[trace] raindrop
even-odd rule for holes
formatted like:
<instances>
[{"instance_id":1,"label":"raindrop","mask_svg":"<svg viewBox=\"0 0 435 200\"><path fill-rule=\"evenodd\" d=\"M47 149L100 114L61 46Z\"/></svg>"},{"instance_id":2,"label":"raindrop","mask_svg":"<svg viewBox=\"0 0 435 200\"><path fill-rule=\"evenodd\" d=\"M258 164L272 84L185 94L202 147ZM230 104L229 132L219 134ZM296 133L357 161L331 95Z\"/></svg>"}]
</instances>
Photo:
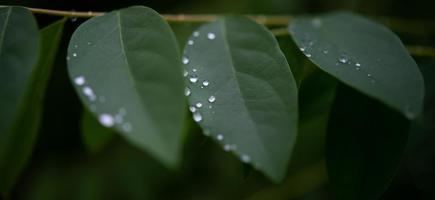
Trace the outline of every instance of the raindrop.
<instances>
[{"instance_id":1,"label":"raindrop","mask_svg":"<svg viewBox=\"0 0 435 200\"><path fill-rule=\"evenodd\" d=\"M72 53L73 57L77 57L77 53L73 53L73 55Z\"/></svg>"},{"instance_id":2,"label":"raindrop","mask_svg":"<svg viewBox=\"0 0 435 200\"><path fill-rule=\"evenodd\" d=\"M224 146L224 150L227 151L231 151L231 145L229 144L225 144Z\"/></svg>"},{"instance_id":3,"label":"raindrop","mask_svg":"<svg viewBox=\"0 0 435 200\"><path fill-rule=\"evenodd\" d=\"M202 107L202 103L200 102L198 102L194 105L198 108L201 108Z\"/></svg>"},{"instance_id":4,"label":"raindrop","mask_svg":"<svg viewBox=\"0 0 435 200\"><path fill-rule=\"evenodd\" d=\"M182 60L183 65L184 64L188 64L189 63L189 59L187 57L183 57Z\"/></svg>"},{"instance_id":5,"label":"raindrop","mask_svg":"<svg viewBox=\"0 0 435 200\"><path fill-rule=\"evenodd\" d=\"M357 63L356 61L355 66L360 67L361 65L358 61Z\"/></svg>"},{"instance_id":6,"label":"raindrop","mask_svg":"<svg viewBox=\"0 0 435 200\"><path fill-rule=\"evenodd\" d=\"M190 82L192 83L196 83L198 80L198 76L196 75L191 75L189 79Z\"/></svg>"},{"instance_id":7,"label":"raindrop","mask_svg":"<svg viewBox=\"0 0 435 200\"><path fill-rule=\"evenodd\" d=\"M343 64L345 64L349 62L349 59L346 54L342 54L338 59L339 62Z\"/></svg>"},{"instance_id":8,"label":"raindrop","mask_svg":"<svg viewBox=\"0 0 435 200\"><path fill-rule=\"evenodd\" d=\"M356 71L357 69L359 72L360 68L361 67L356 67Z\"/></svg>"},{"instance_id":9,"label":"raindrop","mask_svg":"<svg viewBox=\"0 0 435 200\"><path fill-rule=\"evenodd\" d=\"M106 98L104 96L100 96L99 99L99 100L101 103L105 103L106 102Z\"/></svg>"},{"instance_id":10,"label":"raindrop","mask_svg":"<svg viewBox=\"0 0 435 200\"><path fill-rule=\"evenodd\" d=\"M213 107L210 105L207 107L210 109Z\"/></svg>"},{"instance_id":11,"label":"raindrop","mask_svg":"<svg viewBox=\"0 0 435 200\"><path fill-rule=\"evenodd\" d=\"M300 51L304 52L306 49L305 47L300 47Z\"/></svg>"},{"instance_id":12,"label":"raindrop","mask_svg":"<svg viewBox=\"0 0 435 200\"><path fill-rule=\"evenodd\" d=\"M328 54L328 52L329 52L327 48L324 48L322 51L323 54Z\"/></svg>"},{"instance_id":13,"label":"raindrop","mask_svg":"<svg viewBox=\"0 0 435 200\"><path fill-rule=\"evenodd\" d=\"M193 118L195 122L199 122L202 121L202 117L200 113L196 112L193 114Z\"/></svg>"},{"instance_id":14,"label":"raindrop","mask_svg":"<svg viewBox=\"0 0 435 200\"><path fill-rule=\"evenodd\" d=\"M212 95L212 97L211 95L208 99L208 101L211 103L215 102L216 98L216 97Z\"/></svg>"},{"instance_id":15,"label":"raindrop","mask_svg":"<svg viewBox=\"0 0 435 200\"><path fill-rule=\"evenodd\" d=\"M88 96L88 98L92 101L93 101L97 98L96 97L93 91L89 86L85 86L83 89L83 93L87 96Z\"/></svg>"},{"instance_id":16,"label":"raindrop","mask_svg":"<svg viewBox=\"0 0 435 200\"><path fill-rule=\"evenodd\" d=\"M367 74L367 77L371 77L371 74Z\"/></svg>"},{"instance_id":17,"label":"raindrop","mask_svg":"<svg viewBox=\"0 0 435 200\"><path fill-rule=\"evenodd\" d=\"M188 40L188 45L192 46L194 43L194 41L192 40Z\"/></svg>"},{"instance_id":18,"label":"raindrop","mask_svg":"<svg viewBox=\"0 0 435 200\"><path fill-rule=\"evenodd\" d=\"M109 114L106 114L104 113L99 116L99 121L103 126L107 127L111 127L113 126L115 122L113 117Z\"/></svg>"},{"instance_id":19,"label":"raindrop","mask_svg":"<svg viewBox=\"0 0 435 200\"><path fill-rule=\"evenodd\" d=\"M213 40L217 37L216 36L214 33L208 33L207 36L208 39Z\"/></svg>"},{"instance_id":20,"label":"raindrop","mask_svg":"<svg viewBox=\"0 0 435 200\"><path fill-rule=\"evenodd\" d=\"M313 19L311 23L312 23L312 25L316 28L320 28L322 25L322 21L320 19L316 18L314 19Z\"/></svg>"},{"instance_id":21,"label":"raindrop","mask_svg":"<svg viewBox=\"0 0 435 200\"><path fill-rule=\"evenodd\" d=\"M127 122L122 125L122 129L127 132L131 132L132 128L132 125L129 123Z\"/></svg>"},{"instance_id":22,"label":"raindrop","mask_svg":"<svg viewBox=\"0 0 435 200\"><path fill-rule=\"evenodd\" d=\"M209 84L209 81L205 80L202 82L203 87L204 85L206 88Z\"/></svg>"},{"instance_id":23,"label":"raindrop","mask_svg":"<svg viewBox=\"0 0 435 200\"><path fill-rule=\"evenodd\" d=\"M74 48L78 48L78 45L74 45Z\"/></svg>"},{"instance_id":24,"label":"raindrop","mask_svg":"<svg viewBox=\"0 0 435 200\"><path fill-rule=\"evenodd\" d=\"M91 42L87 42L87 45L91 45L92 43Z\"/></svg>"},{"instance_id":25,"label":"raindrop","mask_svg":"<svg viewBox=\"0 0 435 200\"><path fill-rule=\"evenodd\" d=\"M186 95L184 96L188 96L192 93L191 92L190 88L186 87L185 90L184 94Z\"/></svg>"},{"instance_id":26,"label":"raindrop","mask_svg":"<svg viewBox=\"0 0 435 200\"><path fill-rule=\"evenodd\" d=\"M224 137L222 134L218 134L216 138L218 141L222 141Z\"/></svg>"},{"instance_id":27,"label":"raindrop","mask_svg":"<svg viewBox=\"0 0 435 200\"><path fill-rule=\"evenodd\" d=\"M186 77L188 76L188 71L184 70L183 72L183 76Z\"/></svg>"},{"instance_id":28,"label":"raindrop","mask_svg":"<svg viewBox=\"0 0 435 200\"><path fill-rule=\"evenodd\" d=\"M197 69L192 69L193 72L197 72Z\"/></svg>"},{"instance_id":29,"label":"raindrop","mask_svg":"<svg viewBox=\"0 0 435 200\"><path fill-rule=\"evenodd\" d=\"M250 161L250 157L248 155L244 154L242 154L241 157L242 162L247 163L251 162Z\"/></svg>"},{"instance_id":30,"label":"raindrop","mask_svg":"<svg viewBox=\"0 0 435 200\"><path fill-rule=\"evenodd\" d=\"M191 112L196 112L196 107L192 106L190 106L189 109Z\"/></svg>"},{"instance_id":31,"label":"raindrop","mask_svg":"<svg viewBox=\"0 0 435 200\"><path fill-rule=\"evenodd\" d=\"M74 81L76 85L80 86L84 84L85 83L85 79L84 76L79 76L75 78Z\"/></svg>"},{"instance_id":32,"label":"raindrop","mask_svg":"<svg viewBox=\"0 0 435 200\"><path fill-rule=\"evenodd\" d=\"M196 37L197 37L201 34L197 31L195 31L194 33L193 31L193 36Z\"/></svg>"},{"instance_id":33,"label":"raindrop","mask_svg":"<svg viewBox=\"0 0 435 200\"><path fill-rule=\"evenodd\" d=\"M310 53L305 53L305 56L309 58L312 56Z\"/></svg>"}]
</instances>

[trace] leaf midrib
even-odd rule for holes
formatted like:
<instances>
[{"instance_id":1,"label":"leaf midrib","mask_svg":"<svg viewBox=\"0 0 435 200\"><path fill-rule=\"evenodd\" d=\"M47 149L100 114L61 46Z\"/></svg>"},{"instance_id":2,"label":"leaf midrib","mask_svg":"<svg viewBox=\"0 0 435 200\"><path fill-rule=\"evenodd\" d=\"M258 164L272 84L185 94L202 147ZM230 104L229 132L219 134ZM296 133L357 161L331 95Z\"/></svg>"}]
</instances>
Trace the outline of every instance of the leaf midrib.
<instances>
[{"instance_id":1,"label":"leaf midrib","mask_svg":"<svg viewBox=\"0 0 435 200\"><path fill-rule=\"evenodd\" d=\"M152 121L152 129L156 131L153 132L158 132L155 126L153 125L155 124L153 119L145 114L148 113L144 110L147 110L142 103L143 102L143 98L139 95L138 96L138 91L137 86L133 80L135 80L135 79L130 69L130 65L127 57L127 53L125 51L125 47L123 39L122 28L122 22L120 14L122 14L118 11L116 14L117 23L119 28L118 27L119 39L120 37L121 52L124 56L124 60L128 67L126 67L127 73L130 78L131 79L129 79L132 86L136 92L134 94L137 98L141 100L139 105L140 105L142 112L143 113L147 116L148 116L148 120ZM155 135L160 136L160 134L157 134Z\"/></svg>"},{"instance_id":2,"label":"leaf midrib","mask_svg":"<svg viewBox=\"0 0 435 200\"><path fill-rule=\"evenodd\" d=\"M242 98L241 99L243 103L243 107L246 111L247 112L250 119L249 121L250 121L252 125L251 127L256 127L254 130L255 134L255 136L260 143L264 153L267 155L266 158L269 162L266 163L271 163L270 160L270 154L266 150L264 142L260 139L258 135L259 135L256 124L254 119L253 119L244 99L244 95L240 89L240 85L237 78L237 73L235 70L233 60L233 56L229 46L226 34L227 33L226 29L226 25L225 19L223 19L219 20L223 23L219 23L220 26L222 31L223 41L224 46L226 49L230 58L230 62L231 66L230 68L234 76L234 79L237 87L236 88L237 91Z\"/></svg>"},{"instance_id":3,"label":"leaf midrib","mask_svg":"<svg viewBox=\"0 0 435 200\"><path fill-rule=\"evenodd\" d=\"M7 26L9 21L9 18L11 14L12 8L10 7L6 8L8 9L4 25L2 28L3 28L0 34L0 56L2 53L3 48L4 37L6 33Z\"/></svg>"}]
</instances>

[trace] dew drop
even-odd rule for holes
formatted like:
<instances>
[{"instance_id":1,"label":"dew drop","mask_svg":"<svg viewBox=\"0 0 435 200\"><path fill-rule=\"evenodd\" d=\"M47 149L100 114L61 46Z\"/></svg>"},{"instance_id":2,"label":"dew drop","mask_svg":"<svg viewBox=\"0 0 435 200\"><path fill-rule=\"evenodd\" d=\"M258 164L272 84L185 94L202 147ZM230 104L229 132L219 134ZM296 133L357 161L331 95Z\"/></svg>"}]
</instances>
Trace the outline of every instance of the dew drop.
<instances>
[{"instance_id":1,"label":"dew drop","mask_svg":"<svg viewBox=\"0 0 435 200\"><path fill-rule=\"evenodd\" d=\"M189 109L191 112L196 112L196 107L192 106L190 106Z\"/></svg>"},{"instance_id":2,"label":"dew drop","mask_svg":"<svg viewBox=\"0 0 435 200\"><path fill-rule=\"evenodd\" d=\"M184 64L188 64L189 63L189 59L187 57L183 57L182 60L183 65Z\"/></svg>"},{"instance_id":3,"label":"dew drop","mask_svg":"<svg viewBox=\"0 0 435 200\"><path fill-rule=\"evenodd\" d=\"M191 46L195 43L194 42L193 40L188 40L188 45Z\"/></svg>"},{"instance_id":4,"label":"dew drop","mask_svg":"<svg viewBox=\"0 0 435 200\"><path fill-rule=\"evenodd\" d=\"M85 84L85 80L84 76L79 76L74 79L74 83L79 86L83 86L81 85Z\"/></svg>"},{"instance_id":5,"label":"dew drop","mask_svg":"<svg viewBox=\"0 0 435 200\"><path fill-rule=\"evenodd\" d=\"M306 49L305 47L300 47L300 51L304 52Z\"/></svg>"},{"instance_id":6,"label":"dew drop","mask_svg":"<svg viewBox=\"0 0 435 200\"><path fill-rule=\"evenodd\" d=\"M198 102L194 105L198 108L201 108L203 106L201 102Z\"/></svg>"},{"instance_id":7,"label":"dew drop","mask_svg":"<svg viewBox=\"0 0 435 200\"><path fill-rule=\"evenodd\" d=\"M96 97L93 91L89 86L85 86L83 89L83 93L92 101L93 101L97 98Z\"/></svg>"},{"instance_id":8,"label":"dew drop","mask_svg":"<svg viewBox=\"0 0 435 200\"><path fill-rule=\"evenodd\" d=\"M199 122L202 121L202 117L200 113L196 112L193 114L193 118L195 122Z\"/></svg>"},{"instance_id":9,"label":"dew drop","mask_svg":"<svg viewBox=\"0 0 435 200\"><path fill-rule=\"evenodd\" d=\"M323 54L328 54L329 53L328 49L324 48L322 51Z\"/></svg>"},{"instance_id":10,"label":"dew drop","mask_svg":"<svg viewBox=\"0 0 435 200\"><path fill-rule=\"evenodd\" d=\"M113 126L115 122L113 116L112 116L109 114L104 113L99 116L99 121L103 126L107 127L111 127Z\"/></svg>"},{"instance_id":11,"label":"dew drop","mask_svg":"<svg viewBox=\"0 0 435 200\"><path fill-rule=\"evenodd\" d=\"M231 151L231 145L229 144L225 144L223 148L224 148L224 151L228 151L226 152Z\"/></svg>"},{"instance_id":12,"label":"dew drop","mask_svg":"<svg viewBox=\"0 0 435 200\"><path fill-rule=\"evenodd\" d=\"M205 80L202 82L202 85L206 87L210 84L209 81Z\"/></svg>"},{"instance_id":13,"label":"dew drop","mask_svg":"<svg viewBox=\"0 0 435 200\"><path fill-rule=\"evenodd\" d=\"M367 77L371 77L371 74L367 74Z\"/></svg>"},{"instance_id":14,"label":"dew drop","mask_svg":"<svg viewBox=\"0 0 435 200\"><path fill-rule=\"evenodd\" d=\"M359 72L360 68L361 67L356 67L356 71L357 69Z\"/></svg>"},{"instance_id":15,"label":"dew drop","mask_svg":"<svg viewBox=\"0 0 435 200\"><path fill-rule=\"evenodd\" d=\"M192 69L192 72L197 72L197 69Z\"/></svg>"},{"instance_id":16,"label":"dew drop","mask_svg":"<svg viewBox=\"0 0 435 200\"><path fill-rule=\"evenodd\" d=\"M186 77L188 76L188 71L184 70L183 72L183 76Z\"/></svg>"},{"instance_id":17,"label":"dew drop","mask_svg":"<svg viewBox=\"0 0 435 200\"><path fill-rule=\"evenodd\" d=\"M68 57L67 55L66 60L69 61L70 59L69 55Z\"/></svg>"},{"instance_id":18,"label":"dew drop","mask_svg":"<svg viewBox=\"0 0 435 200\"><path fill-rule=\"evenodd\" d=\"M362 65L358 62L354 64L356 65L354 66L360 67Z\"/></svg>"},{"instance_id":19,"label":"dew drop","mask_svg":"<svg viewBox=\"0 0 435 200\"><path fill-rule=\"evenodd\" d=\"M216 98L216 97L212 95L212 97L211 95L208 99L208 101L211 103L215 102Z\"/></svg>"},{"instance_id":20,"label":"dew drop","mask_svg":"<svg viewBox=\"0 0 435 200\"><path fill-rule=\"evenodd\" d=\"M193 31L193 36L196 37L197 37L201 34L197 31L195 31L194 33Z\"/></svg>"},{"instance_id":21,"label":"dew drop","mask_svg":"<svg viewBox=\"0 0 435 200\"><path fill-rule=\"evenodd\" d=\"M91 45L92 43L91 42L87 42L87 45Z\"/></svg>"},{"instance_id":22,"label":"dew drop","mask_svg":"<svg viewBox=\"0 0 435 200\"><path fill-rule=\"evenodd\" d=\"M78 45L74 45L74 48L78 48Z\"/></svg>"},{"instance_id":23,"label":"dew drop","mask_svg":"<svg viewBox=\"0 0 435 200\"><path fill-rule=\"evenodd\" d=\"M210 105L207 107L210 109L213 107Z\"/></svg>"},{"instance_id":24,"label":"dew drop","mask_svg":"<svg viewBox=\"0 0 435 200\"><path fill-rule=\"evenodd\" d=\"M349 59L346 54L342 54L338 59L339 62L343 64L345 64L349 62Z\"/></svg>"},{"instance_id":25,"label":"dew drop","mask_svg":"<svg viewBox=\"0 0 435 200\"><path fill-rule=\"evenodd\" d=\"M184 96L190 96L191 92L190 88L186 87L185 90L184 94L186 95Z\"/></svg>"},{"instance_id":26,"label":"dew drop","mask_svg":"<svg viewBox=\"0 0 435 200\"><path fill-rule=\"evenodd\" d=\"M251 162L250 161L250 157L248 155L244 154L242 154L241 157L242 162L247 163Z\"/></svg>"},{"instance_id":27,"label":"dew drop","mask_svg":"<svg viewBox=\"0 0 435 200\"><path fill-rule=\"evenodd\" d=\"M207 36L208 39L213 40L217 37L216 36L214 33L208 33Z\"/></svg>"},{"instance_id":28,"label":"dew drop","mask_svg":"<svg viewBox=\"0 0 435 200\"><path fill-rule=\"evenodd\" d=\"M221 134L218 134L216 138L218 141L222 141L224 138L225 137Z\"/></svg>"},{"instance_id":29,"label":"dew drop","mask_svg":"<svg viewBox=\"0 0 435 200\"><path fill-rule=\"evenodd\" d=\"M77 53L73 53L72 55L73 57L77 57L78 56Z\"/></svg>"},{"instance_id":30,"label":"dew drop","mask_svg":"<svg viewBox=\"0 0 435 200\"><path fill-rule=\"evenodd\" d=\"M191 75L189 79L190 82L192 83L196 83L198 80L198 76L196 75Z\"/></svg>"},{"instance_id":31,"label":"dew drop","mask_svg":"<svg viewBox=\"0 0 435 200\"><path fill-rule=\"evenodd\" d=\"M305 53L305 56L309 58L312 56L310 53Z\"/></svg>"},{"instance_id":32,"label":"dew drop","mask_svg":"<svg viewBox=\"0 0 435 200\"><path fill-rule=\"evenodd\" d=\"M132 125L129 123L127 122L122 125L122 129L126 132L131 132L132 130Z\"/></svg>"}]
</instances>

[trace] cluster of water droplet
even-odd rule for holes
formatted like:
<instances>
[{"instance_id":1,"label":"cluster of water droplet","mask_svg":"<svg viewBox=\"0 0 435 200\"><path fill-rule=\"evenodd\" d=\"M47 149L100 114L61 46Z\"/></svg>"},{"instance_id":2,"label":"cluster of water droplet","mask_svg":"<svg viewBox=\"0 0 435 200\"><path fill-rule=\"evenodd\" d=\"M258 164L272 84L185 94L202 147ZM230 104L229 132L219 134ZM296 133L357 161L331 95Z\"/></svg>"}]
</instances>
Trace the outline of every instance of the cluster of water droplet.
<instances>
[{"instance_id":1,"label":"cluster of water droplet","mask_svg":"<svg viewBox=\"0 0 435 200\"><path fill-rule=\"evenodd\" d=\"M194 68L189 71L187 67L183 72L183 75L187 80L189 84L185 89L184 95L188 97L192 94L192 87L199 87L200 89L204 89L212 85L211 81L203 79L198 75L198 69ZM204 107L208 107L208 109L213 109L213 105L217 100L215 95L212 94L202 101L198 101L189 106L189 109L192 113L194 122L200 123L204 120L201 111ZM217 134L215 139L222 144L224 151L230 151L234 152L239 155L240 160L245 163L251 162L250 156L246 154L241 154L237 152L237 145L225 143L224 135L220 134ZM191 39L188 39L187 46L193 47L195 43L195 39L201 36L201 32L195 31L192 35ZM217 36L213 32L209 32L205 34L206 40L214 40ZM187 65L192 64L188 57L184 56L182 59L182 63L187 66ZM210 136L210 132L206 129L203 133L207 136ZM210 110L210 113L214 113L214 111Z\"/></svg>"},{"instance_id":2,"label":"cluster of water droplet","mask_svg":"<svg viewBox=\"0 0 435 200\"><path fill-rule=\"evenodd\" d=\"M104 113L104 112L99 115L98 120L100 124L106 127L113 127L116 123L120 126L123 131L127 132L131 132L133 128L131 123L124 119L127 113L126 108L120 108L117 113L113 115L108 113ZM107 99L103 96L97 96L91 86L87 82L85 76L81 75L75 77L73 81L75 85L81 89L82 93L86 96L90 103L90 109L93 113L97 111L97 103L105 103ZM72 53L72 57L77 57L77 53ZM77 49L79 45L74 45L74 48ZM91 45L91 42L87 42L88 45ZM69 59L69 57L66 58Z\"/></svg>"}]
</instances>

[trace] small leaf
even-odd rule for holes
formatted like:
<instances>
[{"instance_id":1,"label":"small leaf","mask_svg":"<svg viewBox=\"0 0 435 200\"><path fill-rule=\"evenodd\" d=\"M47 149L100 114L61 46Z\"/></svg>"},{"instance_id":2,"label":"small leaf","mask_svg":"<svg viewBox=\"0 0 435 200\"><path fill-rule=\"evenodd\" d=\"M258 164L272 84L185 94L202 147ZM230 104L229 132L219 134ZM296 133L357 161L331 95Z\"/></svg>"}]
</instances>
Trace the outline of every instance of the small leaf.
<instances>
[{"instance_id":1,"label":"small leaf","mask_svg":"<svg viewBox=\"0 0 435 200\"><path fill-rule=\"evenodd\" d=\"M206 134L214 138L223 145L224 150L234 152L243 162L252 164L255 168L262 171L271 179L276 182L281 181L284 177L295 140L297 128L297 88L292 74L285 58L272 34L264 27L248 19L240 17L224 17L214 22L204 25L194 32L190 39L192 43L188 43L185 48L183 62L186 68L185 74L188 85L186 90L194 120L198 122Z\"/></svg>"},{"instance_id":2,"label":"small leaf","mask_svg":"<svg viewBox=\"0 0 435 200\"><path fill-rule=\"evenodd\" d=\"M114 139L115 133L116 132L111 129L107 128L101 125L98 121L90 112L86 111L85 111L82 116L81 126L82 134L83 141L86 147L91 153L95 154L99 153Z\"/></svg>"},{"instance_id":3,"label":"small leaf","mask_svg":"<svg viewBox=\"0 0 435 200\"><path fill-rule=\"evenodd\" d=\"M397 36L389 30L382 26L372 22L359 16L348 13L336 13L318 17L302 17L297 19L290 24L289 30L300 49L314 63L323 70L335 77L344 83L374 98L379 100L405 115L408 119L413 119L421 113L424 93L424 85L421 73L419 71L418 67Z\"/></svg>"},{"instance_id":4,"label":"small leaf","mask_svg":"<svg viewBox=\"0 0 435 200\"><path fill-rule=\"evenodd\" d=\"M336 200L374 200L379 198L389 185L398 168L403 155L407 140L409 128L409 121L404 117L390 108L384 106L379 102L367 97L360 93L344 85L339 86L329 123L326 144L326 152L328 175L331 187L335 193Z\"/></svg>"},{"instance_id":5,"label":"small leaf","mask_svg":"<svg viewBox=\"0 0 435 200\"><path fill-rule=\"evenodd\" d=\"M183 97L183 82L180 56L176 40L169 26L159 14L149 8L137 6L111 12L99 17L95 17L87 21L78 28L73 35L69 45L68 54L68 67L71 79L82 101L94 114L104 126L116 128L120 133L132 143L145 150L160 160L169 167L173 167L178 163L182 141L182 128L185 115L185 103Z\"/></svg>"},{"instance_id":6,"label":"small leaf","mask_svg":"<svg viewBox=\"0 0 435 200\"><path fill-rule=\"evenodd\" d=\"M43 101L46 87L62 33L64 20L59 21L43 29L39 34L36 22L31 13L26 9L18 7L8 7L0 9L0 80L0 103L0 175L1 179L0 184L0 193L7 193L14 183L30 156L34 145L42 115ZM40 53L38 62L38 51Z\"/></svg>"}]
</instances>

